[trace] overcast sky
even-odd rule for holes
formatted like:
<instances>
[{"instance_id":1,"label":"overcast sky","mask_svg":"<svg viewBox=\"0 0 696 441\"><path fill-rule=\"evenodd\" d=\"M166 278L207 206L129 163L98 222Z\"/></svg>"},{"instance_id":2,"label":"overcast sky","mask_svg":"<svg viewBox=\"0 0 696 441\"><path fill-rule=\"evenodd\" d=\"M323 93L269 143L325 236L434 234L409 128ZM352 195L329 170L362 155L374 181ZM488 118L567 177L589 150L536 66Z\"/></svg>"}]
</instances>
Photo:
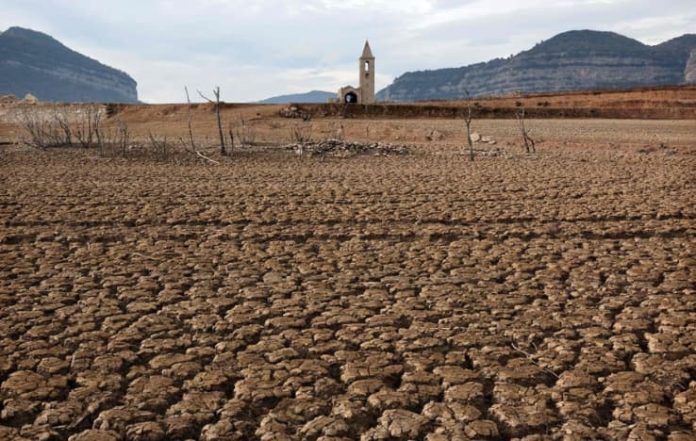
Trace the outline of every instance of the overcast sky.
<instances>
[{"instance_id":1,"label":"overcast sky","mask_svg":"<svg viewBox=\"0 0 696 441\"><path fill-rule=\"evenodd\" d=\"M0 0L0 31L12 26L21 26L48 33L73 49L130 74L137 81L140 99L146 102L180 102L186 99L182 88L208 90L221 85L223 99L230 102L253 101L280 94L304 92L315 89L333 91L344 85L357 83L357 60L368 37L376 58L377 89L385 87L397 76L407 71L460 66L514 54L567 29L589 29L614 31L652 45L686 33L696 33L696 0L306 0L120 0L107 2L92 0Z\"/></svg>"}]
</instances>

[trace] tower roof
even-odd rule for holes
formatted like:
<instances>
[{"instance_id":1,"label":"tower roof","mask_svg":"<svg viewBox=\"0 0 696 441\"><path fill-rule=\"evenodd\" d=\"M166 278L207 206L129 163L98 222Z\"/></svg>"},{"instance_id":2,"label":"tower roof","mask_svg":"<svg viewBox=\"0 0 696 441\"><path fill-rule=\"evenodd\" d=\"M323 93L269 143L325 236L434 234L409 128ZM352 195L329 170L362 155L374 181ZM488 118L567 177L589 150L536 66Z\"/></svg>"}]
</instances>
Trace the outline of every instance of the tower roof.
<instances>
[{"instance_id":1,"label":"tower roof","mask_svg":"<svg viewBox=\"0 0 696 441\"><path fill-rule=\"evenodd\" d=\"M372 53L369 43L370 42L366 40L365 44L361 58L374 58L374 56Z\"/></svg>"}]
</instances>

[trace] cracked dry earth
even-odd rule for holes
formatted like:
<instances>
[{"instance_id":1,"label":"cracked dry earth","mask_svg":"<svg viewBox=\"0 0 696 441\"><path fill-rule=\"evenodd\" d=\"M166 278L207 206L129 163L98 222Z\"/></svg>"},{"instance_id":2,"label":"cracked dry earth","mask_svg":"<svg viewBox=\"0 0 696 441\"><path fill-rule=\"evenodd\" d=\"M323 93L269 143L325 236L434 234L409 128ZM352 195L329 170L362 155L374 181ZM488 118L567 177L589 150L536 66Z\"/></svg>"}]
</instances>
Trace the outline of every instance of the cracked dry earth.
<instances>
[{"instance_id":1,"label":"cracked dry earth","mask_svg":"<svg viewBox=\"0 0 696 441\"><path fill-rule=\"evenodd\" d=\"M546 150L537 157L485 158L472 164L459 155L441 156L426 152L400 157L302 160L277 152L233 158L218 167L96 159L81 151L2 152L0 200L0 439L7 440L457 440L693 440L696 432L695 155L687 149L671 155L586 150Z\"/></svg>"}]
</instances>

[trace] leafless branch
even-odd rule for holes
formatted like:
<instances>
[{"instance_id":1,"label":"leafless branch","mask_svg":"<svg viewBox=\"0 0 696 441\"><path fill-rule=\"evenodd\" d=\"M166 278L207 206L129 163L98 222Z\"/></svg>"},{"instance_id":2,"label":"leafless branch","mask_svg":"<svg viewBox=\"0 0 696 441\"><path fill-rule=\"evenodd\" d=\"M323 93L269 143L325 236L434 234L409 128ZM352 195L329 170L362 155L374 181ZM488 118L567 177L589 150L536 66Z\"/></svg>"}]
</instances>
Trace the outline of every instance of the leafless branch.
<instances>
[{"instance_id":1,"label":"leafless branch","mask_svg":"<svg viewBox=\"0 0 696 441\"><path fill-rule=\"evenodd\" d=\"M219 165L220 163L204 155L199 151L196 151L196 154L200 157L216 165Z\"/></svg>"},{"instance_id":2,"label":"leafless branch","mask_svg":"<svg viewBox=\"0 0 696 441\"><path fill-rule=\"evenodd\" d=\"M474 151L473 142L471 134L471 125L473 118L473 114L471 102L471 98L468 90L464 90L467 98L467 112L465 115L465 122L467 133L467 139L469 147L469 155L470 161L474 161Z\"/></svg>"},{"instance_id":3,"label":"leafless branch","mask_svg":"<svg viewBox=\"0 0 696 441\"><path fill-rule=\"evenodd\" d=\"M17 122L24 129L28 136L26 143L38 148L44 148L66 146L72 145L73 133L71 128L69 115L65 108L54 107L50 108L34 106L23 106L17 113Z\"/></svg>"},{"instance_id":4,"label":"leafless branch","mask_svg":"<svg viewBox=\"0 0 696 441\"><path fill-rule=\"evenodd\" d=\"M525 109L523 104L519 100L516 104L518 108L516 111L516 117L525 148L527 153L536 153L535 142L530 136L527 128L525 124Z\"/></svg>"},{"instance_id":5,"label":"leafless branch","mask_svg":"<svg viewBox=\"0 0 696 441\"><path fill-rule=\"evenodd\" d=\"M213 91L215 101L214 101L207 97L198 89L198 93L202 98L215 105L215 109L219 134L220 141L221 155L226 156L227 154L225 146L225 139L222 126L220 111L221 106L220 95L220 88L218 85Z\"/></svg>"},{"instance_id":6,"label":"leafless branch","mask_svg":"<svg viewBox=\"0 0 696 441\"><path fill-rule=\"evenodd\" d=\"M72 146L72 132L69 115L66 109L62 108L63 109L56 109L54 115L54 119L59 128L63 135L62 144L68 146Z\"/></svg>"},{"instance_id":7,"label":"leafless branch","mask_svg":"<svg viewBox=\"0 0 696 441\"><path fill-rule=\"evenodd\" d=\"M95 105L89 105L83 107L80 111L80 117L77 123L77 127L75 132L75 136L80 144L84 148L89 148L95 146L95 139L100 138L101 124L101 109Z\"/></svg>"},{"instance_id":8,"label":"leafless branch","mask_svg":"<svg viewBox=\"0 0 696 441\"><path fill-rule=\"evenodd\" d=\"M196 149L192 127L192 106L188 89L185 85L185 91L187 99L187 120L189 139L191 150L195 151Z\"/></svg>"},{"instance_id":9,"label":"leafless branch","mask_svg":"<svg viewBox=\"0 0 696 441\"><path fill-rule=\"evenodd\" d=\"M230 139L230 143L231 149L234 149L235 142L235 138L232 126L230 123L228 126L228 134Z\"/></svg>"},{"instance_id":10,"label":"leafless branch","mask_svg":"<svg viewBox=\"0 0 696 441\"><path fill-rule=\"evenodd\" d=\"M123 157L126 157L128 149L130 142L130 134L128 126L123 122L119 120L117 130L118 135L117 138L117 145L119 148Z\"/></svg>"},{"instance_id":11,"label":"leafless branch","mask_svg":"<svg viewBox=\"0 0 696 441\"><path fill-rule=\"evenodd\" d=\"M169 148L166 135L161 141L155 138L152 132L148 132L148 135L153 151L157 154L163 159L167 159L169 156Z\"/></svg>"},{"instance_id":12,"label":"leafless branch","mask_svg":"<svg viewBox=\"0 0 696 441\"><path fill-rule=\"evenodd\" d=\"M240 146L246 146L253 145L256 139L256 133L251 125L247 123L245 119L240 116L235 122L234 124L236 128L234 137L236 138ZM232 133L229 134L232 136Z\"/></svg>"}]
</instances>

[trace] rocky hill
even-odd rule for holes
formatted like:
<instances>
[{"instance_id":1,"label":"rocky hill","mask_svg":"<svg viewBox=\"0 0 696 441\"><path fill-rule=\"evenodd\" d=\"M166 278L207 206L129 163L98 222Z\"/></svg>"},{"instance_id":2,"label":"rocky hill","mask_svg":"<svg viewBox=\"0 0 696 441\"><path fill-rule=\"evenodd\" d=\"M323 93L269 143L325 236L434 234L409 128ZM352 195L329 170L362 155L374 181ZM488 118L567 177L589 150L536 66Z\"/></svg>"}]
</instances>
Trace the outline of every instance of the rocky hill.
<instances>
[{"instance_id":1,"label":"rocky hill","mask_svg":"<svg viewBox=\"0 0 696 441\"><path fill-rule=\"evenodd\" d=\"M528 50L506 59L499 59L464 67L405 73L396 79L393 84L378 93L377 98L384 101L448 100L466 97L467 92L473 96L488 96L503 95L518 92L551 92L577 90L627 88L640 86L675 85L696 81L696 56L686 65L696 45L696 34L687 34L655 46L650 46L615 33L584 30L562 33Z\"/></svg>"},{"instance_id":2,"label":"rocky hill","mask_svg":"<svg viewBox=\"0 0 696 441\"><path fill-rule=\"evenodd\" d=\"M137 102L137 84L130 76L123 72L104 65L70 49L48 35L23 28L13 27L0 34L0 95L13 95L22 97L29 93L44 101L75 102L98 102L131 103Z\"/></svg>"}]
</instances>

